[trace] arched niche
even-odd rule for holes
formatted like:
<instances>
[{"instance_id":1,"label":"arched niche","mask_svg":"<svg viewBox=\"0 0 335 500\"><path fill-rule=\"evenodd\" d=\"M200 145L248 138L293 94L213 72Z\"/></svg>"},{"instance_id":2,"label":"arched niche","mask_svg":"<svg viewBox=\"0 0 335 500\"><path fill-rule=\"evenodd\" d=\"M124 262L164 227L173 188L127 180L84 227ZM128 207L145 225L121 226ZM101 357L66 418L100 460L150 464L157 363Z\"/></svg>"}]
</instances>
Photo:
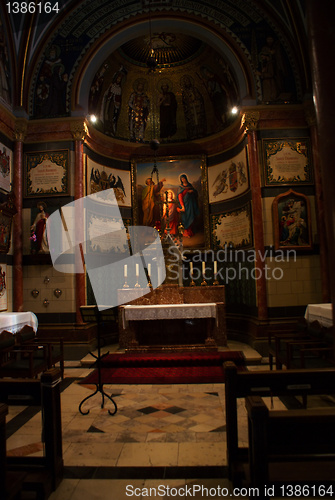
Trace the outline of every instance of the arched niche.
<instances>
[{"instance_id":1,"label":"arched niche","mask_svg":"<svg viewBox=\"0 0 335 500\"><path fill-rule=\"evenodd\" d=\"M179 32L184 33L199 39L206 43L227 59L234 71L238 85L241 104L252 105L256 103L255 96L256 83L252 74L246 55L247 50L238 52L232 38L225 34L226 39L213 30L197 22L165 17L165 18L152 20L152 31L160 31ZM136 37L148 35L149 31L149 25L147 20L138 22L128 27L124 28L120 27L120 30L96 45L87 53L80 66L76 71L73 82L71 98L72 105L71 116L84 115L88 113L88 92L94 76L109 54L115 51L123 44Z\"/></svg>"}]
</instances>

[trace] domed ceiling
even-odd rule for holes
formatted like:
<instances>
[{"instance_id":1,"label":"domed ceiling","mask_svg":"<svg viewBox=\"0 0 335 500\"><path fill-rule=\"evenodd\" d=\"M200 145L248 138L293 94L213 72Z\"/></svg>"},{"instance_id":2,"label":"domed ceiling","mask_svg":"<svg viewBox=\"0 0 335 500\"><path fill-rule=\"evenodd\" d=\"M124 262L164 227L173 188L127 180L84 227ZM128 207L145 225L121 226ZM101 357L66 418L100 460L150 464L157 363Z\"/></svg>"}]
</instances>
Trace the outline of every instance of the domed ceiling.
<instances>
[{"instance_id":1,"label":"domed ceiling","mask_svg":"<svg viewBox=\"0 0 335 500\"><path fill-rule=\"evenodd\" d=\"M188 35L155 31L151 36L136 38L122 45L119 49L108 56L96 74L91 84L89 96L89 113L95 115L97 119L95 127L108 136L133 142L148 142L155 138L162 142L174 142L198 139L218 132L229 126L233 119L230 109L239 102L239 92L233 70L223 56L206 44Z\"/></svg>"}]
</instances>

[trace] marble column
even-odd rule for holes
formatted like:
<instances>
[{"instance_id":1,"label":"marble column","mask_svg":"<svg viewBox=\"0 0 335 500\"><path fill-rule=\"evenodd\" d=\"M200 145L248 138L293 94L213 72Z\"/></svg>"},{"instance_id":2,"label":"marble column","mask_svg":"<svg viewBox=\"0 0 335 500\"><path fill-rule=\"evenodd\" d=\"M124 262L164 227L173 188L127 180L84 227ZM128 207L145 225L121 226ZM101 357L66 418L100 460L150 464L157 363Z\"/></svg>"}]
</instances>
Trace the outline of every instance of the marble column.
<instances>
[{"instance_id":1,"label":"marble column","mask_svg":"<svg viewBox=\"0 0 335 500\"><path fill-rule=\"evenodd\" d=\"M316 118L318 137L318 145L324 202L326 224L325 229L327 241L328 270L330 285L330 294L333 305L333 314L335 318L335 268L333 260L333 253L335 246L335 198L334 193L335 179L334 156L334 121L335 109L333 91L335 76L335 61L331 54L335 43L334 19L335 15L335 4L333 0L324 0L321 8L318 0L307 0L306 4L307 10L307 23L312 75L313 95L316 113Z\"/></svg>"},{"instance_id":2,"label":"marble column","mask_svg":"<svg viewBox=\"0 0 335 500\"><path fill-rule=\"evenodd\" d=\"M15 204L17 212L13 220L13 310L19 312L23 312L23 239L23 221L22 217L23 199L23 143L27 130L27 124L26 120L17 120L15 127L15 139L13 163L13 190L15 198Z\"/></svg>"},{"instance_id":3,"label":"marble column","mask_svg":"<svg viewBox=\"0 0 335 500\"><path fill-rule=\"evenodd\" d=\"M75 200L78 200L84 196L84 168L83 145L87 132L87 124L83 121L76 122L73 122L71 126L71 131L74 139L75 149L75 170L74 177L75 187L74 194ZM83 322L80 312L80 306L85 305L86 303L86 290L85 273L81 273L77 272L75 275L75 287L76 309L76 322L80 324ZM82 256L79 248L76 248L75 259L82 262ZM83 224L79 224L76 229L76 231L84 231ZM81 219L79 222L83 222Z\"/></svg>"},{"instance_id":4,"label":"marble column","mask_svg":"<svg viewBox=\"0 0 335 500\"><path fill-rule=\"evenodd\" d=\"M267 307L266 277L265 268L265 263L261 258L264 254L265 249L264 244L263 215L261 188L260 171L258 159L257 134L257 126L259 118L259 112L255 111L246 112L243 118L244 126L247 133L248 145L248 151L250 174L250 185L252 197L252 215L254 231L254 247L256 256L255 260L256 278L256 290L257 294L258 320L266 320L268 316Z\"/></svg>"}]
</instances>

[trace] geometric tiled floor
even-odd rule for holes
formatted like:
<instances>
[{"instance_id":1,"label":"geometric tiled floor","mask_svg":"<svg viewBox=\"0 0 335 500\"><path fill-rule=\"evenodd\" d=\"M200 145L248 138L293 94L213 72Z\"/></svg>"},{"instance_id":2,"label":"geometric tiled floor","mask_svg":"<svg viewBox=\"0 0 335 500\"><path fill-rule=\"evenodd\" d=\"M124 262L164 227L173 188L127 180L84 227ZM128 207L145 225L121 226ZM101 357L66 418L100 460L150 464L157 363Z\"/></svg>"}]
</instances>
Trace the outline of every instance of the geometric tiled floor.
<instances>
[{"instance_id":1,"label":"geometric tiled floor","mask_svg":"<svg viewBox=\"0 0 335 500\"><path fill-rule=\"evenodd\" d=\"M194 498L206 498L205 490L197 491L200 487L213 488L207 498L222 498L222 494L215 495L215 488L230 486L226 478L226 442L224 405L224 384L134 385L104 386L105 391L112 395L118 407L117 414L110 416L107 409L114 410L112 403L105 399L105 407L101 409L101 396L99 392L82 406L84 411L89 410L88 415L82 415L78 410L79 403L94 390L95 386L81 385L79 381L90 373L90 367L83 367L78 363L66 362L64 389L61 394L63 445L63 454L65 469L65 477L58 489L51 495L50 500L81 500L137 498L145 498L149 496L144 488L161 486L160 498L164 488L195 484ZM43 454L41 439L41 416L38 409L10 406L7 424L11 434L7 441L7 453L13 454L36 456ZM244 407L241 401L239 417L241 423L240 442L246 444L246 417ZM248 346L236 344L231 349L245 349L249 355L255 354Z\"/></svg>"}]
</instances>

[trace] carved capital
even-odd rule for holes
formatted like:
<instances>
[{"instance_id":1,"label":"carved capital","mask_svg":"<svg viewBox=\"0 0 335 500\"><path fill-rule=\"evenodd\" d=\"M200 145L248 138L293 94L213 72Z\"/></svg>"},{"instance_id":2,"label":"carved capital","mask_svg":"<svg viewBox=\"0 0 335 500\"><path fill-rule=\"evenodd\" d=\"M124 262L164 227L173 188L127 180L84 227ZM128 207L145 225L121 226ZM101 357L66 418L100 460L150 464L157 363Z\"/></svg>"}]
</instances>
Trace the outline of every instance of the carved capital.
<instances>
[{"instance_id":1,"label":"carved capital","mask_svg":"<svg viewBox=\"0 0 335 500\"><path fill-rule=\"evenodd\" d=\"M22 119L18 119L15 124L14 134L16 142L17 141L24 141L25 138L27 133L27 121Z\"/></svg>"},{"instance_id":2,"label":"carved capital","mask_svg":"<svg viewBox=\"0 0 335 500\"><path fill-rule=\"evenodd\" d=\"M316 114L314 106L310 105L309 106L305 108L305 119L309 127L317 126L316 125Z\"/></svg>"},{"instance_id":3,"label":"carved capital","mask_svg":"<svg viewBox=\"0 0 335 500\"><path fill-rule=\"evenodd\" d=\"M250 131L257 130L257 127L260 116L260 113L257 111L251 111L245 113L242 118L242 123L246 131Z\"/></svg>"},{"instance_id":4,"label":"carved capital","mask_svg":"<svg viewBox=\"0 0 335 500\"><path fill-rule=\"evenodd\" d=\"M84 141L88 132L88 128L86 122L84 121L74 121L76 122L71 122L70 128L73 136L74 140L80 140Z\"/></svg>"}]
</instances>

